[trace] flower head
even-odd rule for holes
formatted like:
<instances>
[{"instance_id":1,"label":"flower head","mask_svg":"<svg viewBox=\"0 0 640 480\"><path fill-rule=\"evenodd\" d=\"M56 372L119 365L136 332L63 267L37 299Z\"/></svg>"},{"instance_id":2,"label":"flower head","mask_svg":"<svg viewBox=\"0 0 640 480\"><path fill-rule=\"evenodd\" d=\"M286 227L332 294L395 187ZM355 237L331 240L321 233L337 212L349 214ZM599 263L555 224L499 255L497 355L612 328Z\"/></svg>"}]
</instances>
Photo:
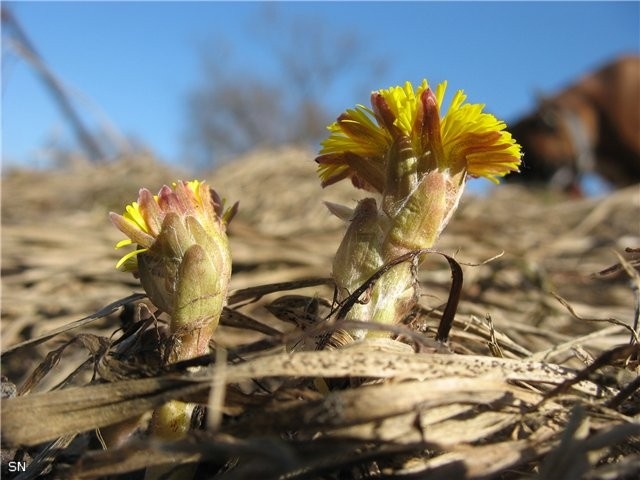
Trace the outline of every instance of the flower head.
<instances>
[{"instance_id":1,"label":"flower head","mask_svg":"<svg viewBox=\"0 0 640 480\"><path fill-rule=\"evenodd\" d=\"M189 216L195 218L205 231L213 233L225 229L225 225L229 223L237 211L237 203L229 209L224 210L224 205L217 193L203 181L194 180L187 182L179 182L172 184L173 189L165 185L160 190L158 195L154 195L146 188L140 189L138 201L127 205L122 216L111 211L110 216L113 224L129 237L115 244L117 249L128 245L137 244L139 248L126 254L118 261L116 268L126 271L138 271L137 256L151 248L161 232L163 223L169 213L177 214L185 218Z\"/></svg>"},{"instance_id":2,"label":"flower head","mask_svg":"<svg viewBox=\"0 0 640 480\"><path fill-rule=\"evenodd\" d=\"M163 186L155 197L146 187L140 190L138 200L127 206L123 215L111 213L111 220L128 238L119 242L116 248L136 243L138 248L122 257L116 266L122 270L135 272L140 278L142 285L152 302L172 317L172 332L184 336L197 329L200 342L207 342L216 325L226 298L227 286L231 272L231 259L225 227L237 211L237 204L225 211L219 196L204 182L197 181L183 182L179 181L171 187ZM211 331L204 335L200 331L205 325ZM195 350L202 351L205 347L200 343Z\"/></svg>"},{"instance_id":3,"label":"flower head","mask_svg":"<svg viewBox=\"0 0 640 480\"><path fill-rule=\"evenodd\" d=\"M356 187L384 193L388 183L386 173L389 169L390 153L400 143L412 156L415 166L409 166L406 173L425 173L433 169L448 170L453 174L464 173L474 177L485 177L497 183L499 177L518 170L521 155L519 146L505 129L506 124L490 114L483 111L484 105L465 103L466 97L461 89L456 92L446 113L440 115L447 85L445 81L436 88L435 94L424 79L415 91L410 83L373 92L371 96L371 108L360 105L345 112L329 127L330 135L322 144L320 154L316 160L319 164L318 171L324 187L349 177Z\"/></svg>"}]
</instances>

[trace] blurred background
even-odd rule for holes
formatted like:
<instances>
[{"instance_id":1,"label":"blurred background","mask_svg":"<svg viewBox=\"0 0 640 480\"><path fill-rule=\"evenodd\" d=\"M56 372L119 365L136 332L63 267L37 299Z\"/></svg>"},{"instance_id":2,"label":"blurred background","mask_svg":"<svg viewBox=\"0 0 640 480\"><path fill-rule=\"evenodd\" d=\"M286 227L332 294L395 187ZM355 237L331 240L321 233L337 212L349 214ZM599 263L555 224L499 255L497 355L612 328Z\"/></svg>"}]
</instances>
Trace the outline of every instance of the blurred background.
<instances>
[{"instance_id":1,"label":"blurred background","mask_svg":"<svg viewBox=\"0 0 640 480\"><path fill-rule=\"evenodd\" d=\"M207 170L257 147L291 144L317 148L327 125L346 108L368 103L370 91L425 78L433 85L448 79L448 99L456 89L464 89L470 102L485 103L488 110L510 123L534 108L537 94L552 94L586 72L619 55L639 52L640 6L639 2L284 2L165 2L2 2L2 166L55 167L77 154L101 162L132 152L146 152L165 163L187 169Z\"/></svg>"},{"instance_id":2,"label":"blurred background","mask_svg":"<svg viewBox=\"0 0 640 480\"><path fill-rule=\"evenodd\" d=\"M178 179L205 178L230 203L240 200L240 208L229 229L234 265L231 289L328 276L345 224L329 212L321 200L353 206L360 193L344 181L323 190L318 181L313 160L328 124L347 108L368 103L371 91L410 81L449 82L448 99L458 89L464 89L470 102L481 103L515 130L517 122L537 105L537 94L553 95L605 63L639 51L640 3L474 2L323 2L218 3L214 2L2 2L2 224L1 349L73 322L141 289L138 280L113 268L124 253L113 246L124 237L108 220L108 211L122 212L144 186L153 191ZM525 324L538 326L545 335L579 335L597 327L575 322L548 292L553 289L591 318L612 317L631 324L635 304L624 276L614 269L615 279L594 276L619 260L613 253L640 246L638 186L579 200L506 183L485 195L466 195L437 247L465 263L465 289L458 320L475 322L489 313L497 329ZM446 302L451 276L447 262L430 256L421 269L425 305L432 309ZM1 363L18 378L48 353L44 343L34 355L30 350ZM601 103L632 105L631 96L601 75ZM632 124L638 111L601 126L598 135ZM245 313L273 321L264 305L274 297L246 306ZM102 324L90 325L108 336L119 323L116 312ZM609 163L640 165L640 149ZM300 293L331 299L333 291L311 288ZM533 352L569 337L548 337L548 343L531 346ZM478 180L468 193L487 192ZM620 75L637 87L634 75ZM622 102L611 101L613 91Z\"/></svg>"}]
</instances>

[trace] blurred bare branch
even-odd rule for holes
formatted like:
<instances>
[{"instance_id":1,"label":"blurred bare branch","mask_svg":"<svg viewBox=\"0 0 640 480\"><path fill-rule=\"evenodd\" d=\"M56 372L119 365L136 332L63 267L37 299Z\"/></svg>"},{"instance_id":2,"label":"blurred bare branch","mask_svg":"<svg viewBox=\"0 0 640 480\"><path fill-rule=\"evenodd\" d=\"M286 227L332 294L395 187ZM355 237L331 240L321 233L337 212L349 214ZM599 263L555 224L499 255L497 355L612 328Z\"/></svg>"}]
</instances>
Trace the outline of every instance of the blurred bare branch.
<instances>
[{"instance_id":1,"label":"blurred bare branch","mask_svg":"<svg viewBox=\"0 0 640 480\"><path fill-rule=\"evenodd\" d=\"M326 107L326 92L339 81L345 81L348 89L364 79L380 73L384 65L383 60L368 58L364 43L355 31L342 32L330 30L321 18L284 17L275 5L267 4L262 14L248 29L266 52L265 62L274 64L276 73L269 75L254 67L249 67L229 50L216 48L215 59L211 49L204 50L201 58L205 80L191 91L188 100L188 156L201 167L206 167L227 157L240 154L254 148L284 144L311 145L319 142L332 118ZM216 41L217 45L225 45L225 41Z\"/></svg>"},{"instance_id":2,"label":"blurred bare branch","mask_svg":"<svg viewBox=\"0 0 640 480\"><path fill-rule=\"evenodd\" d=\"M100 118L101 127L98 132L93 132L87 126L76 108L71 94L63 82L46 63L33 44L17 19L4 4L1 8L1 18L3 29L3 42L14 53L30 65L36 72L69 123L79 144L89 159L95 162L105 160L114 149L116 155L132 152L132 148L130 144L111 122L100 112L96 112ZM65 152L58 152L58 156L63 156Z\"/></svg>"}]
</instances>

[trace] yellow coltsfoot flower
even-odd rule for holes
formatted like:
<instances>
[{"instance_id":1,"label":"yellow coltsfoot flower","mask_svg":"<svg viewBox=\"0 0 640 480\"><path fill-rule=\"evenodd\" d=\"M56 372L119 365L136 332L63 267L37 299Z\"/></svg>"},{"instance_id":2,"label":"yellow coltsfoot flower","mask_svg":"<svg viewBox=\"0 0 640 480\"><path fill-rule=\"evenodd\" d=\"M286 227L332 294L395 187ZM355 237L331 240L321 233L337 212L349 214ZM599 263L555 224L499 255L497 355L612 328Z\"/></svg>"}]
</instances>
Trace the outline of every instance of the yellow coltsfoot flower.
<instances>
[{"instance_id":1,"label":"yellow coltsfoot flower","mask_svg":"<svg viewBox=\"0 0 640 480\"><path fill-rule=\"evenodd\" d=\"M176 349L170 355L173 361L186 359L206 352L208 343L215 329L227 295L227 287L231 271L231 258L225 227L237 211L237 204L225 211L219 196L204 182L192 181L188 182L178 182L171 187L165 186L155 196L145 188L140 189L138 201L128 205L123 215L111 213L111 220L128 238L118 243L115 248L136 244L138 248L122 257L116 267L126 271L133 271L140 278L142 285L150 299L157 307L171 316L171 330L176 340Z\"/></svg>"},{"instance_id":2,"label":"yellow coltsfoot flower","mask_svg":"<svg viewBox=\"0 0 640 480\"><path fill-rule=\"evenodd\" d=\"M140 189L138 201L127 206L124 215L110 213L111 220L128 238L118 243L115 248L136 244L137 249L123 256L116 266L122 270L134 272L140 278L142 286L155 306L170 315L171 340L166 361L171 363L209 353L208 345L217 326L226 300L232 264L226 231L227 225L237 211L237 204L226 211L219 196L204 181L176 182L173 187L163 186L155 196L145 188ZM171 401L155 410L150 428L154 436L170 441L183 436L189 427L192 405L178 401ZM156 478L157 471L153 471L148 478Z\"/></svg>"},{"instance_id":3,"label":"yellow coltsfoot flower","mask_svg":"<svg viewBox=\"0 0 640 480\"><path fill-rule=\"evenodd\" d=\"M468 177L484 177L496 183L501 176L518 171L521 157L520 147L506 130L506 124L483 110L484 105L465 103L466 97L462 91L456 91L445 115L441 113L447 82L439 84L434 94L425 79L415 91L411 83L373 92L371 96L371 108L361 105L346 111L329 127L330 135L324 142L317 158L319 176L324 187L349 178L354 186L379 194L380 204L374 199L366 199L359 204L334 261L334 276L343 297L354 291L381 267L403 254L432 247L456 209ZM414 268L407 264L398 264L378 280L369 295L368 304L362 303L351 310L350 319L391 323L400 321L412 306L417 296Z\"/></svg>"}]
</instances>

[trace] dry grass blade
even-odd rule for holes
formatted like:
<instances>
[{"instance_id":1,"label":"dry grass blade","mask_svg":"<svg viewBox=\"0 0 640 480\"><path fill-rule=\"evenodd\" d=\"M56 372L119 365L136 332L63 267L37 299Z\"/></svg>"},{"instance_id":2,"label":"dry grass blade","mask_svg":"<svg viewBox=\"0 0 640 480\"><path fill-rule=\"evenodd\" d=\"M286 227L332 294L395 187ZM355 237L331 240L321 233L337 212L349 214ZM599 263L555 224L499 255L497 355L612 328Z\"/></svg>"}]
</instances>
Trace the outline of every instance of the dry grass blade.
<instances>
[{"instance_id":1,"label":"dry grass blade","mask_svg":"<svg viewBox=\"0 0 640 480\"><path fill-rule=\"evenodd\" d=\"M71 330L83 327L92 322L111 314L119 308L126 305L137 301L146 298L146 294L134 293L134 294L111 303L95 313L63 326L38 337L25 341L7 348L2 352L2 356L7 355L17 350L22 349L28 346L33 346L44 342L58 335L71 331Z\"/></svg>"},{"instance_id":2,"label":"dry grass blade","mask_svg":"<svg viewBox=\"0 0 640 480\"><path fill-rule=\"evenodd\" d=\"M171 378L150 378L74 388L7 399L2 402L2 440L8 444L34 445L64 435L83 432L96 428L111 425L147 412L173 398L178 398L203 391L207 387L199 383L193 383Z\"/></svg>"},{"instance_id":3,"label":"dry grass blade","mask_svg":"<svg viewBox=\"0 0 640 480\"><path fill-rule=\"evenodd\" d=\"M365 344L350 349L335 351L299 352L292 354L279 354L260 357L259 361L251 361L230 367L227 373L229 382L246 379L282 376L311 377L363 377L413 379L420 380L452 376L463 377L472 377L493 374L508 381L520 381L556 384L574 378L576 371L557 365L544 363L466 355L431 354L427 355L413 354L404 354L396 352L373 351ZM581 382L573 387L596 397L600 391L598 386L590 382Z\"/></svg>"},{"instance_id":4,"label":"dry grass blade","mask_svg":"<svg viewBox=\"0 0 640 480\"><path fill-rule=\"evenodd\" d=\"M267 294L278 292L322 285L333 285L334 281L330 278L315 278L303 280L286 282L280 282L271 284L252 287L247 288L233 292L229 295L228 302L229 305L235 305L244 302L253 302L257 301Z\"/></svg>"},{"instance_id":5,"label":"dry grass blade","mask_svg":"<svg viewBox=\"0 0 640 480\"><path fill-rule=\"evenodd\" d=\"M222 325L248 330L251 330L269 335L278 335L282 333L278 330L277 330L235 310L225 307L223 310L220 321Z\"/></svg>"},{"instance_id":6,"label":"dry grass blade","mask_svg":"<svg viewBox=\"0 0 640 480\"><path fill-rule=\"evenodd\" d=\"M467 379L459 377L376 385L371 385L357 389L332 392L324 398L314 401L271 408L269 414L258 418L253 417L228 427L227 432L234 435L245 436L255 427L264 433L284 432L295 429L302 435L311 437L318 431L326 431L338 430L342 436L372 440L381 440L380 433L373 430L365 432L357 432L347 427L385 420L410 412L419 415L421 411L428 411L438 407L456 404L473 405L489 404L503 400L507 403L506 397L510 389L504 381L481 378ZM387 432L392 434L395 441L410 442L416 441L413 435L402 437L407 433ZM415 421L407 427L411 430L416 430Z\"/></svg>"},{"instance_id":7,"label":"dry grass blade","mask_svg":"<svg viewBox=\"0 0 640 480\"><path fill-rule=\"evenodd\" d=\"M566 427L556 448L550 453L542 464L540 472L537 478L547 480L578 480L584 478L589 471L598 461L600 456L598 451L604 448L625 443L635 436L640 435L640 423L628 423L602 429L595 435L589 437L589 430L591 426L585 410L582 406L578 405L573 410Z\"/></svg>"},{"instance_id":8,"label":"dry grass blade","mask_svg":"<svg viewBox=\"0 0 640 480\"><path fill-rule=\"evenodd\" d=\"M42 363L37 366L29 377L24 382L18 392L19 395L26 395L59 363L63 354L67 348L77 343L82 345L95 357L102 357L107 351L110 345L107 339L88 334L80 334L75 337L58 348L50 352Z\"/></svg>"},{"instance_id":9,"label":"dry grass blade","mask_svg":"<svg viewBox=\"0 0 640 480\"><path fill-rule=\"evenodd\" d=\"M563 298L559 295L554 292L550 292L577 320L588 322L599 322L610 323L619 326L628 330L631 338L634 343L639 344L640 342L637 332L630 326L626 323L615 318L609 317L610 318L605 318L583 317L577 314L575 310L567 300ZM636 324L638 322L633 322Z\"/></svg>"},{"instance_id":10,"label":"dry grass blade","mask_svg":"<svg viewBox=\"0 0 640 480\"><path fill-rule=\"evenodd\" d=\"M623 363L631 357L637 356L640 351L640 345L625 345L611 349L603 354L582 370L578 372L573 378L569 379L556 387L546 395L546 398L552 398L557 395L564 392L574 384L593 377L596 371L606 366L614 364L617 361ZM605 380L603 383L607 383Z\"/></svg>"}]
</instances>

